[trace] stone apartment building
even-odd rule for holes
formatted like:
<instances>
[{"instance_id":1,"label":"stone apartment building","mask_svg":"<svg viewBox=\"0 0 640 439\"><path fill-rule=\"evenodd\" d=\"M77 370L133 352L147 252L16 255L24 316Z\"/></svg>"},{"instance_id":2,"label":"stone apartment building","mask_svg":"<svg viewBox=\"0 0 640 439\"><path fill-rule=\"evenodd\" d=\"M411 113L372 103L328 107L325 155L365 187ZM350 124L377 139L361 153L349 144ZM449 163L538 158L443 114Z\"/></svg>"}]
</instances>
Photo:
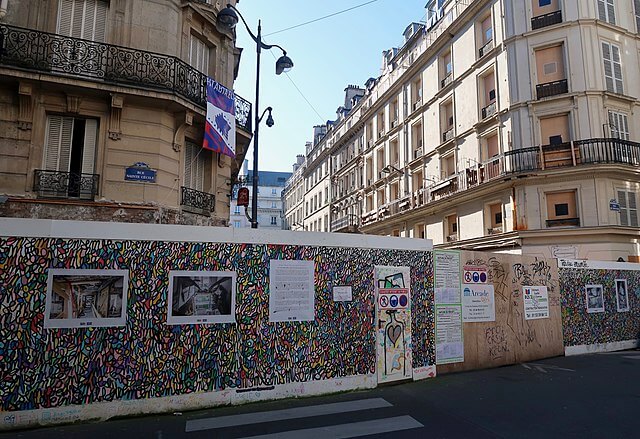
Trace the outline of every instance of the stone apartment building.
<instances>
[{"instance_id":1,"label":"stone apartment building","mask_svg":"<svg viewBox=\"0 0 640 439\"><path fill-rule=\"evenodd\" d=\"M337 232L356 229L363 233L432 239L437 248L473 249L556 257L638 261L640 245L637 203L640 197L640 118L637 105L640 94L640 1L620 0L431 0L427 5L427 23L413 23L405 29L403 46L384 51L381 75L366 82L364 94L347 114L328 126L327 134L307 153L305 176L323 175L330 182L329 231ZM316 229L308 214L304 219L303 229ZM306 203L313 197L308 188L304 197Z\"/></svg>"},{"instance_id":2,"label":"stone apartment building","mask_svg":"<svg viewBox=\"0 0 640 439\"><path fill-rule=\"evenodd\" d=\"M0 215L10 217L53 218L134 222L152 222L227 226L229 218L230 194L251 137L251 104L240 97L236 98L236 159L201 149L206 112L206 75L232 89L242 50L236 47L234 34L220 32L216 27L216 14L228 3L223 1L77 0L3 0L0 22L0 195Z\"/></svg>"}]
</instances>

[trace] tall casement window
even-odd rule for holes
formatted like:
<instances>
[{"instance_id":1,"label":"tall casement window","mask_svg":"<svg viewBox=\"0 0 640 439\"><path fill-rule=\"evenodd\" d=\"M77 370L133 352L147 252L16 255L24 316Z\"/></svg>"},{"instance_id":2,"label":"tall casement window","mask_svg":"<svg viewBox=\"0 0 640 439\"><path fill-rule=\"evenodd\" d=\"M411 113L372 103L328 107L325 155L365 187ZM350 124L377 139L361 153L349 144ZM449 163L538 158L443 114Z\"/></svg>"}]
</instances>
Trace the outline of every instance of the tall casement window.
<instances>
[{"instance_id":1,"label":"tall casement window","mask_svg":"<svg viewBox=\"0 0 640 439\"><path fill-rule=\"evenodd\" d=\"M639 225L636 193L632 191L619 190L617 192L618 200L620 207L620 225L627 226L638 227Z\"/></svg>"},{"instance_id":2,"label":"tall casement window","mask_svg":"<svg viewBox=\"0 0 640 439\"><path fill-rule=\"evenodd\" d=\"M628 122L628 118L627 114L619 112L613 111L608 111L609 129L609 133L610 137L618 138L620 139L629 140L630 136Z\"/></svg>"},{"instance_id":3,"label":"tall casement window","mask_svg":"<svg viewBox=\"0 0 640 439\"><path fill-rule=\"evenodd\" d=\"M640 34L640 0L634 0L634 7L636 26L636 32Z\"/></svg>"},{"instance_id":4,"label":"tall casement window","mask_svg":"<svg viewBox=\"0 0 640 439\"><path fill-rule=\"evenodd\" d=\"M209 71L209 54L210 50L206 43L199 38L192 34L190 38L189 63L193 67L204 74L208 75Z\"/></svg>"},{"instance_id":5,"label":"tall casement window","mask_svg":"<svg viewBox=\"0 0 640 439\"><path fill-rule=\"evenodd\" d=\"M59 0L59 6L57 28L57 33L66 36L90 40L98 42L104 42L106 33L106 23L108 8L108 2L101 0Z\"/></svg>"},{"instance_id":6,"label":"tall casement window","mask_svg":"<svg viewBox=\"0 0 640 439\"><path fill-rule=\"evenodd\" d=\"M612 24L616 24L615 1L617 0L597 0L598 5L598 19L602 20Z\"/></svg>"},{"instance_id":7,"label":"tall casement window","mask_svg":"<svg viewBox=\"0 0 640 439\"><path fill-rule=\"evenodd\" d=\"M49 171L68 172L76 174L93 174L94 172L98 121L94 119L84 119L69 117L49 115L47 121L44 155L44 168Z\"/></svg>"},{"instance_id":8,"label":"tall casement window","mask_svg":"<svg viewBox=\"0 0 640 439\"><path fill-rule=\"evenodd\" d=\"M192 142L186 142L185 146L184 179L184 186L188 188L204 192L205 171L207 167L207 162L212 153L209 151L204 150Z\"/></svg>"},{"instance_id":9,"label":"tall casement window","mask_svg":"<svg viewBox=\"0 0 640 439\"><path fill-rule=\"evenodd\" d=\"M603 41L602 43L603 61L606 87L607 91L623 94L623 82L621 61L620 54L620 48L617 46Z\"/></svg>"}]
</instances>

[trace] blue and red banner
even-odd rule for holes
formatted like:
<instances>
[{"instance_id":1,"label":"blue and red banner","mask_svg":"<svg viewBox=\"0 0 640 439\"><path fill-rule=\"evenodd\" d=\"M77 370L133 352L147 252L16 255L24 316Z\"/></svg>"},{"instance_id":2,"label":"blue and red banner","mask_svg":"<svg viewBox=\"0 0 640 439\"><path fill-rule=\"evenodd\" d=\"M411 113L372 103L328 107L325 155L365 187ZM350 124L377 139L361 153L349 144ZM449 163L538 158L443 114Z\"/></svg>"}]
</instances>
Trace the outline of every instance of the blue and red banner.
<instances>
[{"instance_id":1,"label":"blue and red banner","mask_svg":"<svg viewBox=\"0 0 640 439\"><path fill-rule=\"evenodd\" d=\"M235 94L233 90L228 89L211 78L207 78L207 109L203 147L218 153L227 155L231 157L235 157Z\"/></svg>"}]
</instances>

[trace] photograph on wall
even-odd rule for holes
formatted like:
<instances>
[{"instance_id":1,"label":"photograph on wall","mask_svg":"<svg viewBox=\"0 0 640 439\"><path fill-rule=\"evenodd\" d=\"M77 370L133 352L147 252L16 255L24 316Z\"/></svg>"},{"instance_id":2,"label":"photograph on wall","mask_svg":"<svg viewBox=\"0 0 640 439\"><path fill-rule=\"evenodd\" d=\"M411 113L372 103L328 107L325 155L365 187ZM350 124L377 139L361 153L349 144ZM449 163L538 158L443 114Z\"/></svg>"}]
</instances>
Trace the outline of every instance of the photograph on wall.
<instances>
[{"instance_id":1,"label":"photograph on wall","mask_svg":"<svg viewBox=\"0 0 640 439\"><path fill-rule=\"evenodd\" d=\"M235 323L235 308L236 272L207 271L170 271L169 280L168 315L167 325L191 324Z\"/></svg>"},{"instance_id":2,"label":"photograph on wall","mask_svg":"<svg viewBox=\"0 0 640 439\"><path fill-rule=\"evenodd\" d=\"M124 326L126 322L126 311L128 280L128 270L94 270L72 269L50 269L48 273L44 328L106 327L115 326Z\"/></svg>"},{"instance_id":3,"label":"photograph on wall","mask_svg":"<svg viewBox=\"0 0 640 439\"><path fill-rule=\"evenodd\" d=\"M627 279L615 279L615 284L617 307L617 312L625 312L629 311L629 298L627 284Z\"/></svg>"},{"instance_id":4,"label":"photograph on wall","mask_svg":"<svg viewBox=\"0 0 640 439\"><path fill-rule=\"evenodd\" d=\"M275 260L270 260L269 285L269 322L315 321L315 292L314 279L315 265L313 261L297 260Z\"/></svg>"},{"instance_id":5,"label":"photograph on wall","mask_svg":"<svg viewBox=\"0 0 640 439\"><path fill-rule=\"evenodd\" d=\"M603 285L585 285L586 298L587 308L587 313L602 313L606 310L604 310Z\"/></svg>"}]
</instances>

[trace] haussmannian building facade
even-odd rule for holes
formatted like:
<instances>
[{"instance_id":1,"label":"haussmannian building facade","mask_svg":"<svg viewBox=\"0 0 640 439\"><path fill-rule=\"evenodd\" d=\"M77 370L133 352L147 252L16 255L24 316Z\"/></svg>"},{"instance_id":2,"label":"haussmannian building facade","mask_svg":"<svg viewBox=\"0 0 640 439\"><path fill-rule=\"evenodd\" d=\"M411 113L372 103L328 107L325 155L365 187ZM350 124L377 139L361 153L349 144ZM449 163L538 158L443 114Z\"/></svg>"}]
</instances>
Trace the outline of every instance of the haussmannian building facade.
<instances>
[{"instance_id":1,"label":"haussmannian building facade","mask_svg":"<svg viewBox=\"0 0 640 439\"><path fill-rule=\"evenodd\" d=\"M215 24L217 13L226 6L227 1L75 0L8 0L0 15L0 215L10 217L192 224L228 226L231 190L251 137L251 104L240 97L236 98L236 159L202 149L206 107L206 75L231 89L239 67L241 50L235 46L235 34L219 32ZM125 178L127 167L138 173Z\"/></svg>"},{"instance_id":2,"label":"haussmannian building facade","mask_svg":"<svg viewBox=\"0 0 640 439\"><path fill-rule=\"evenodd\" d=\"M383 52L383 73L365 84L366 92L347 114L328 125L327 134L307 153L305 175L322 175L330 181L329 220L329 230L432 239L437 248L473 249L555 257L640 261L640 233L637 204L640 199L640 27L640 0L432 0L427 5L427 24L413 23L406 28L404 46ZM313 229L307 216L302 228ZM304 204L313 196L307 188ZM328 163L328 175L321 170ZM291 211L286 205L287 221Z\"/></svg>"}]
</instances>

